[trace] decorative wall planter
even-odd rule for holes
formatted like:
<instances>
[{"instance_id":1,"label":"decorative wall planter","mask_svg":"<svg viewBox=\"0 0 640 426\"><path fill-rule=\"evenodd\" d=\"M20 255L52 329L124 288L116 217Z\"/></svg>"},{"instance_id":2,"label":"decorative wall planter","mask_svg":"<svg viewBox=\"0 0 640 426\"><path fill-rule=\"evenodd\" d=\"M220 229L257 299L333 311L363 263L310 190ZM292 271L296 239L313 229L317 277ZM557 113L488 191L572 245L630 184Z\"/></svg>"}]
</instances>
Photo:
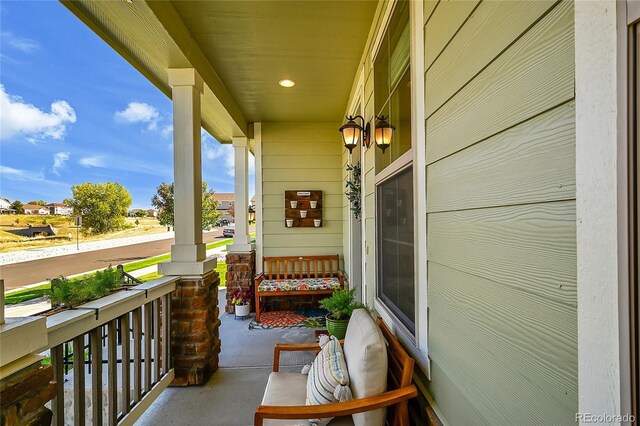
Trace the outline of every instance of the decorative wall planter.
<instances>
[{"instance_id":1,"label":"decorative wall planter","mask_svg":"<svg viewBox=\"0 0 640 426\"><path fill-rule=\"evenodd\" d=\"M287 228L298 227L321 227L323 215L322 204L322 191L306 190L287 190L285 193L285 225Z\"/></svg>"}]
</instances>

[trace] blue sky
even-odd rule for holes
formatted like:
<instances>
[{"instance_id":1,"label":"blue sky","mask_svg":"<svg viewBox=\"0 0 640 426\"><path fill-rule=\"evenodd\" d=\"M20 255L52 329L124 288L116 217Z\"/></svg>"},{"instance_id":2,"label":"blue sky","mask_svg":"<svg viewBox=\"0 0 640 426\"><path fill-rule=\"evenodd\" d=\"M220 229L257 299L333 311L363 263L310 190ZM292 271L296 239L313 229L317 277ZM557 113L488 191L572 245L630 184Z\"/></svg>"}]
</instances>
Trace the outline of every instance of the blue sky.
<instances>
[{"instance_id":1,"label":"blue sky","mask_svg":"<svg viewBox=\"0 0 640 426\"><path fill-rule=\"evenodd\" d=\"M173 181L171 101L57 1L3 1L0 7L0 197L27 202L34 199L43 199L48 202L60 202L71 195L71 186L78 183L116 181L129 190L136 208L148 208L156 187L162 182ZM233 192L233 174L232 147L221 145L203 131L203 179L217 192ZM253 176L249 191L253 195Z\"/></svg>"}]
</instances>

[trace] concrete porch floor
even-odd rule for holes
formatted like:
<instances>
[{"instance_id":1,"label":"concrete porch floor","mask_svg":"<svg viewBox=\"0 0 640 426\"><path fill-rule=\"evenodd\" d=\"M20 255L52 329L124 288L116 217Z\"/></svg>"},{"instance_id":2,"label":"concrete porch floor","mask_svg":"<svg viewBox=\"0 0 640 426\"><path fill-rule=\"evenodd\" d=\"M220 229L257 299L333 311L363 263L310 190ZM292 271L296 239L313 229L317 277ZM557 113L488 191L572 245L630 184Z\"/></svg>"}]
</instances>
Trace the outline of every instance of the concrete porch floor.
<instances>
[{"instance_id":1,"label":"concrete porch floor","mask_svg":"<svg viewBox=\"0 0 640 426\"><path fill-rule=\"evenodd\" d=\"M224 306L226 302L226 289L221 289L219 295L221 318L220 336L221 340L220 368L205 385L185 388L167 388L135 425L194 425L247 426L252 425L255 407L260 404L269 374L272 370L273 348L276 343L303 343L315 340L315 334L313 330L304 329L300 330L248 330L249 318L243 321L234 319L234 315L224 313ZM314 357L313 353L295 352L285 353L280 358L281 371L300 371L303 365L312 361Z\"/></svg>"}]
</instances>

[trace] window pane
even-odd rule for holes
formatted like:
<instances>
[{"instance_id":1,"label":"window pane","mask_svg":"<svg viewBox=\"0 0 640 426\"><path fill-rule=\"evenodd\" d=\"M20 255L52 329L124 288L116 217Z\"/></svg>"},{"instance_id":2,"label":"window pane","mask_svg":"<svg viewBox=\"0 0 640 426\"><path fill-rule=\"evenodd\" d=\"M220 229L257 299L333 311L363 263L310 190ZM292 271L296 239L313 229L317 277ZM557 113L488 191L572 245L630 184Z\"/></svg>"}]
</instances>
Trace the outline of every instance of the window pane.
<instances>
[{"instance_id":1,"label":"window pane","mask_svg":"<svg viewBox=\"0 0 640 426\"><path fill-rule=\"evenodd\" d=\"M381 114L380 110L383 106L389 97L389 49L388 36L385 35L378 53L374 62L374 108L376 116Z\"/></svg>"},{"instance_id":2,"label":"window pane","mask_svg":"<svg viewBox=\"0 0 640 426\"><path fill-rule=\"evenodd\" d=\"M392 161L398 158L411 148L411 92L410 69L407 69L399 83L392 94L390 102L390 122L395 128L393 139L390 148Z\"/></svg>"},{"instance_id":3,"label":"window pane","mask_svg":"<svg viewBox=\"0 0 640 426\"><path fill-rule=\"evenodd\" d=\"M414 333L415 323L414 246L413 213L413 169L409 167L380 184L377 189L378 247L378 295L389 309L397 316L410 331Z\"/></svg>"},{"instance_id":4,"label":"window pane","mask_svg":"<svg viewBox=\"0 0 640 426\"><path fill-rule=\"evenodd\" d=\"M409 2L403 1L398 2L388 29L389 47L389 67L390 87L392 91L397 84L410 60L410 36L409 13Z\"/></svg>"}]
</instances>

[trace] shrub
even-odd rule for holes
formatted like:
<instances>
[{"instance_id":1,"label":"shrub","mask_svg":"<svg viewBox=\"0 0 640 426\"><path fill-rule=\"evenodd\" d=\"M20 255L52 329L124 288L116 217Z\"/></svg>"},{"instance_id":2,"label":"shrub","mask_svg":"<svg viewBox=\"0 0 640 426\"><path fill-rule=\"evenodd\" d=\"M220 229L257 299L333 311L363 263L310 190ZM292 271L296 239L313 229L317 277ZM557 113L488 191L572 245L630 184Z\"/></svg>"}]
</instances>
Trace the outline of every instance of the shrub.
<instances>
[{"instance_id":1,"label":"shrub","mask_svg":"<svg viewBox=\"0 0 640 426\"><path fill-rule=\"evenodd\" d=\"M102 271L98 271L93 275L77 280L72 281L65 277L61 276L51 280L51 288L49 296L53 307L61 306L68 307L74 307L80 305L107 295L122 285L123 281L122 270L114 269L110 266Z\"/></svg>"},{"instance_id":2,"label":"shrub","mask_svg":"<svg viewBox=\"0 0 640 426\"><path fill-rule=\"evenodd\" d=\"M339 289L334 291L331 296L320 301L320 305L329 312L334 319L349 319L354 310L361 308L366 308L366 306L354 301L355 288L351 289L346 288L344 289Z\"/></svg>"}]
</instances>

